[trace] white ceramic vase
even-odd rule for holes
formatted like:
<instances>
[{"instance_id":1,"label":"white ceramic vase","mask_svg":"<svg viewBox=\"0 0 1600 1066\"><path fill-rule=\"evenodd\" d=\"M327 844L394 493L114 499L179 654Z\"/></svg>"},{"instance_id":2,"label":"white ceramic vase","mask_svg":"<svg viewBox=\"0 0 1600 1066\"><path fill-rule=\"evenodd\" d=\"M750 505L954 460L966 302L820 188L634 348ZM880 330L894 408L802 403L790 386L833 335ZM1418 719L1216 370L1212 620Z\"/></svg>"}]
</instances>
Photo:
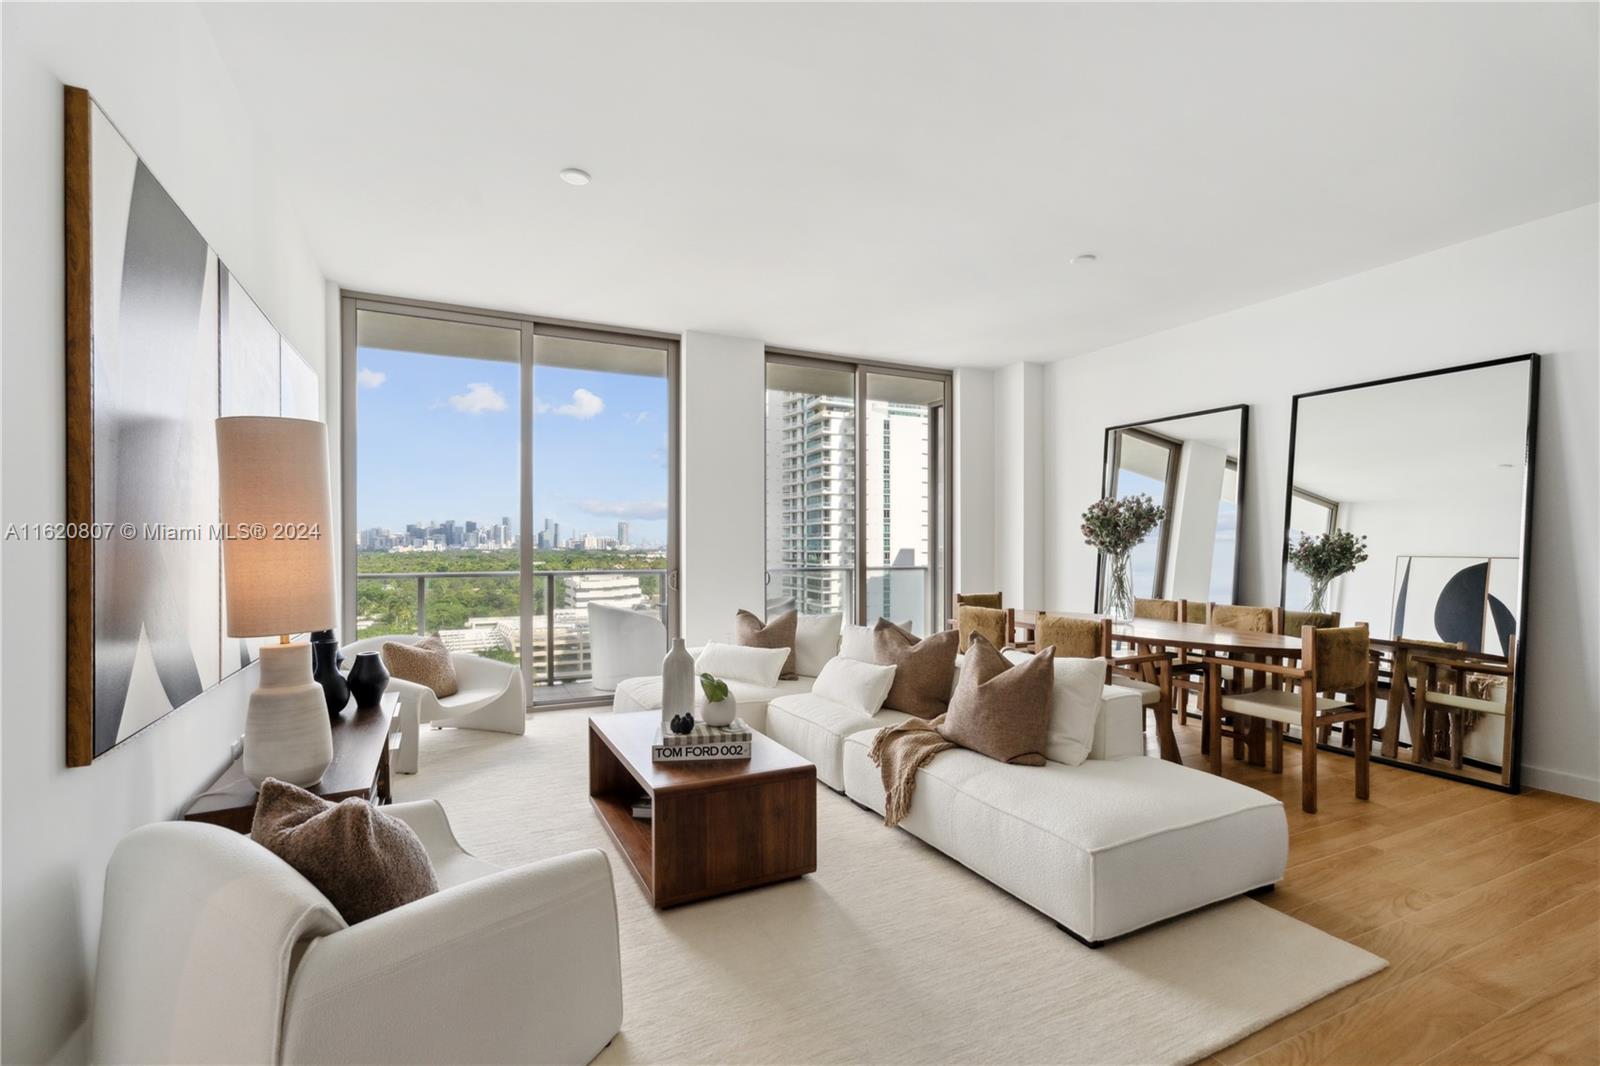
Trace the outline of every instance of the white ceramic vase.
<instances>
[{"instance_id":1,"label":"white ceramic vase","mask_svg":"<svg viewBox=\"0 0 1600 1066\"><path fill-rule=\"evenodd\" d=\"M310 645L305 643L263 644L260 648L260 685L251 695L246 718L243 765L246 777L258 787L270 776L305 788L317 784L332 761L333 751L330 724L323 691L312 675Z\"/></svg>"},{"instance_id":2,"label":"white ceramic vase","mask_svg":"<svg viewBox=\"0 0 1600 1066\"><path fill-rule=\"evenodd\" d=\"M670 719L681 714L694 715L696 678L695 661L681 637L674 639L662 663L662 726L664 733L671 733Z\"/></svg>"},{"instance_id":3,"label":"white ceramic vase","mask_svg":"<svg viewBox=\"0 0 1600 1066\"><path fill-rule=\"evenodd\" d=\"M709 726L720 727L730 725L737 716L737 700L730 691L725 698L719 701L706 700L700 706L702 720Z\"/></svg>"}]
</instances>

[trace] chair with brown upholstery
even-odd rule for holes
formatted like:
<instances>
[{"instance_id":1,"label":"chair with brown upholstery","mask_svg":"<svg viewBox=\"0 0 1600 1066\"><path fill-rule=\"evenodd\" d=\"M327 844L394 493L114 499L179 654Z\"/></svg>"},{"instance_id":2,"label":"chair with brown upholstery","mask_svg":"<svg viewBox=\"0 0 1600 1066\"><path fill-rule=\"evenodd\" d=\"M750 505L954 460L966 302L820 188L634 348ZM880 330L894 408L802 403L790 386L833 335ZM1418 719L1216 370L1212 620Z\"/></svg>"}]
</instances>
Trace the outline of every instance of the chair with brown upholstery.
<instances>
[{"instance_id":1,"label":"chair with brown upholstery","mask_svg":"<svg viewBox=\"0 0 1600 1066\"><path fill-rule=\"evenodd\" d=\"M1133 607L1133 617L1139 619L1170 621L1178 621L1180 617L1180 600L1148 599L1135 597Z\"/></svg>"},{"instance_id":2,"label":"chair with brown upholstery","mask_svg":"<svg viewBox=\"0 0 1600 1066\"><path fill-rule=\"evenodd\" d=\"M1207 607L1207 623L1213 627L1251 633L1277 633L1278 609L1269 607L1210 603ZM1201 671L1180 675L1175 683L1176 698L1186 705L1187 692L1195 691L1203 718L1210 713L1212 701L1206 689L1209 672ZM1238 664L1228 664L1221 669L1220 676L1228 692L1261 686L1265 675ZM1259 734L1253 738L1225 724L1221 734L1234 740L1235 758L1244 758L1244 747L1251 739L1260 740ZM1202 723L1202 754L1210 754L1213 732L1208 721Z\"/></svg>"},{"instance_id":3,"label":"chair with brown upholstery","mask_svg":"<svg viewBox=\"0 0 1600 1066\"><path fill-rule=\"evenodd\" d=\"M998 610L1003 608L1003 593L999 592L992 593L954 593L952 599L952 607L946 628L957 629L957 622L961 606L972 606Z\"/></svg>"},{"instance_id":4,"label":"chair with brown upholstery","mask_svg":"<svg viewBox=\"0 0 1600 1066\"><path fill-rule=\"evenodd\" d=\"M1139 691L1142 706L1151 709L1153 715L1171 716L1171 654L1163 652L1118 656L1113 652L1112 621L1109 617L1054 615L1041 611L1037 618L1035 648L1054 646L1056 658L1105 658L1107 662L1107 683ZM1158 719L1156 723L1161 757L1172 762L1181 761L1169 730Z\"/></svg>"},{"instance_id":5,"label":"chair with brown upholstery","mask_svg":"<svg viewBox=\"0 0 1600 1066\"><path fill-rule=\"evenodd\" d=\"M1413 738L1413 762L1425 762L1434 758L1431 715L1442 713L1448 717L1448 761L1453 770L1460 771L1463 766L1465 735L1470 725L1469 716L1485 715L1499 717L1503 733L1500 783L1509 785L1511 776L1516 645L1513 637L1507 641L1507 655L1504 662L1477 656L1413 655L1412 662L1424 669L1424 677L1416 690L1419 731ZM1441 673L1447 673L1452 683L1448 685L1442 683Z\"/></svg>"},{"instance_id":6,"label":"chair with brown upholstery","mask_svg":"<svg viewBox=\"0 0 1600 1066\"><path fill-rule=\"evenodd\" d=\"M1014 610L993 608L963 604L957 607L956 628L959 634L958 652L967 651L973 635L983 635L997 650L1013 646L1015 631Z\"/></svg>"},{"instance_id":7,"label":"chair with brown upholstery","mask_svg":"<svg viewBox=\"0 0 1600 1066\"><path fill-rule=\"evenodd\" d=\"M1286 610L1280 607L1276 613L1276 632L1290 634L1299 632L1307 625L1320 629L1325 628L1336 628L1340 625L1341 611L1322 611ZM1347 722L1343 731L1343 746L1349 748L1353 746L1354 735ZM1330 739L1331 727L1324 727L1324 732L1319 738L1319 743L1327 743Z\"/></svg>"},{"instance_id":8,"label":"chair with brown upholstery","mask_svg":"<svg viewBox=\"0 0 1600 1066\"><path fill-rule=\"evenodd\" d=\"M1315 739L1323 726L1349 721L1358 722L1357 735L1370 735L1375 682L1367 625L1353 627L1320 629L1308 626L1302 629L1302 659L1297 666L1274 663L1253 664L1253 668L1299 684L1299 693L1291 692L1286 685L1261 688L1249 692L1223 693L1221 671L1229 660L1207 658L1209 706L1207 720L1211 733L1211 770L1221 774L1221 722L1223 714L1265 722L1270 731L1269 767L1275 774L1282 771L1283 726L1298 725L1301 730L1302 807L1308 814L1317 812L1317 746ZM1357 744L1355 748L1355 797L1364 800L1369 796L1370 745ZM1319 693L1343 693L1343 698L1323 696Z\"/></svg>"},{"instance_id":9,"label":"chair with brown upholstery","mask_svg":"<svg viewBox=\"0 0 1600 1066\"><path fill-rule=\"evenodd\" d=\"M1422 757L1417 738L1421 735L1415 692L1426 680L1426 664L1413 661L1416 656L1436 655L1450 657L1465 653L1465 642L1454 643L1402 638L1389 643L1386 654L1389 664L1389 680L1386 688L1380 674L1377 695L1386 702L1386 716L1380 731L1380 753L1389 758L1398 758L1401 721L1405 724L1411 747L1411 760L1419 763ZM1453 675L1446 673L1438 678L1442 689L1453 683Z\"/></svg>"}]
</instances>

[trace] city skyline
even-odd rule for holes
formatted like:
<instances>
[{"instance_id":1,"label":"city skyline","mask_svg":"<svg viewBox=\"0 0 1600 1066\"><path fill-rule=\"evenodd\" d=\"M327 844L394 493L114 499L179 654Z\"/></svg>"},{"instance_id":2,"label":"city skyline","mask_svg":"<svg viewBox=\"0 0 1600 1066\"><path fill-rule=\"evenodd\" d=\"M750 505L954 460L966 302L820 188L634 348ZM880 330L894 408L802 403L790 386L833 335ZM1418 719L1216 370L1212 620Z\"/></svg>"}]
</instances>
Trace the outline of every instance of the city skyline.
<instances>
[{"instance_id":1,"label":"city skyline","mask_svg":"<svg viewBox=\"0 0 1600 1066\"><path fill-rule=\"evenodd\" d=\"M427 550L421 542L441 539L443 548L488 550L517 547L518 541L510 515L494 519L416 519L397 527L380 525L363 527L357 531L356 539L359 550ZM551 548L573 550L664 550L665 544L640 539L633 534L630 522L617 522L615 534L595 532L591 529L567 529L548 517L534 529L535 549ZM376 543L380 540L394 539L394 544Z\"/></svg>"},{"instance_id":2,"label":"city skyline","mask_svg":"<svg viewBox=\"0 0 1600 1066\"><path fill-rule=\"evenodd\" d=\"M515 363L364 348L357 349L357 528L402 530L423 515L478 515L485 522L520 513L520 369ZM667 532L667 391L664 377L542 366L534 367L533 456L532 481L537 532L546 517L566 529L608 537L619 521L630 525L632 540L664 545Z\"/></svg>"}]
</instances>

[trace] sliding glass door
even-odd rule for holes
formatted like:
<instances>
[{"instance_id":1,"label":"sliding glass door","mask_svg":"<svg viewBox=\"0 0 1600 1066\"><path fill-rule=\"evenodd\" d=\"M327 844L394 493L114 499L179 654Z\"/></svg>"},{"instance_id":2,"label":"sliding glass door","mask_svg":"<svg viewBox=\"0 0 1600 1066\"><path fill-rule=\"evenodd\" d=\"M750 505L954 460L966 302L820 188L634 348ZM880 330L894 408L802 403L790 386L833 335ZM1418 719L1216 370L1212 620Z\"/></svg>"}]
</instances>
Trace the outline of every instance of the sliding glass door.
<instances>
[{"instance_id":1,"label":"sliding glass door","mask_svg":"<svg viewBox=\"0 0 1600 1066\"><path fill-rule=\"evenodd\" d=\"M768 615L795 607L803 613L840 613L862 625L884 616L923 634L941 626L945 590L944 546L948 539L947 403L950 386L949 375L782 353L768 353L766 405L766 514Z\"/></svg>"},{"instance_id":2,"label":"sliding glass door","mask_svg":"<svg viewBox=\"0 0 1600 1066\"><path fill-rule=\"evenodd\" d=\"M533 704L584 701L594 663L590 618L591 604L659 619L661 636L676 623L669 574L675 565L673 449L677 344L673 340L475 311L346 295L343 302L345 375L344 522L351 551L346 565L345 637L434 632L451 648L521 665Z\"/></svg>"}]
</instances>

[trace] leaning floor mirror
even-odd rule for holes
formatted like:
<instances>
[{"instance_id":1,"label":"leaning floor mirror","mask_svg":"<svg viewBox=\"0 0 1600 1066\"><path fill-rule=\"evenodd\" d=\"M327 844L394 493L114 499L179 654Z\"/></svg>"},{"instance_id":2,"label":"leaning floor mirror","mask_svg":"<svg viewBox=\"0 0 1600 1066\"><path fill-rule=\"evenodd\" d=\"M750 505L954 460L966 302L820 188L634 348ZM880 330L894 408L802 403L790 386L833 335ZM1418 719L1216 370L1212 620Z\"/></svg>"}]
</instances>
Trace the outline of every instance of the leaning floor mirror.
<instances>
[{"instance_id":1,"label":"leaning floor mirror","mask_svg":"<svg viewBox=\"0 0 1600 1066\"><path fill-rule=\"evenodd\" d=\"M1527 582L1539 356L1525 355L1295 396L1293 408L1282 582L1285 630L1296 634L1302 624L1368 625L1378 691L1371 737L1319 737L1336 749L1367 742L1378 760L1514 792L1518 787L1518 743L1524 711L1522 693Z\"/></svg>"},{"instance_id":2,"label":"leaning floor mirror","mask_svg":"<svg viewBox=\"0 0 1600 1066\"><path fill-rule=\"evenodd\" d=\"M1113 499L1146 494L1165 512L1162 521L1127 557L1132 596L1139 599L1188 600L1196 622L1205 620L1206 603L1235 603L1239 577L1239 545L1238 534L1247 464L1248 405L1242 404L1107 428L1105 439L1102 496ZM1105 557L1101 556L1097 581L1096 610L1107 611L1109 592Z\"/></svg>"}]
</instances>

